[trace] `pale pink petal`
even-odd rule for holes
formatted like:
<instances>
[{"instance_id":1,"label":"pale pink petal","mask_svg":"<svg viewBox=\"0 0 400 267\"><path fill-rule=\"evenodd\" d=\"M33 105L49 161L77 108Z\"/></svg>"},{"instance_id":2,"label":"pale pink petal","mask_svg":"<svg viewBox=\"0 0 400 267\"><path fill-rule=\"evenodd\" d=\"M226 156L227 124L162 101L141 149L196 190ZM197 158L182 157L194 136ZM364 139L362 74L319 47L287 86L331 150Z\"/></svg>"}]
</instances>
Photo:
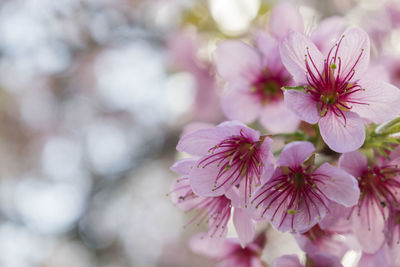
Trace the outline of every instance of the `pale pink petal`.
<instances>
[{"instance_id":1,"label":"pale pink petal","mask_svg":"<svg viewBox=\"0 0 400 267\"><path fill-rule=\"evenodd\" d=\"M300 119L308 123L313 124L317 123L320 117L317 106L317 104L311 96L303 92L298 91L294 90L288 90L284 92L284 102L287 108L297 115Z\"/></svg>"},{"instance_id":2,"label":"pale pink petal","mask_svg":"<svg viewBox=\"0 0 400 267\"><path fill-rule=\"evenodd\" d=\"M282 40L279 47L281 58L284 65L289 72L294 78L295 82L300 85L308 84L306 76L307 69L306 66L306 58L309 63L312 72L317 78L322 72L324 64L324 58L320 51L317 48L307 37L300 33L292 32L286 38ZM315 68L311 62L310 60L311 58L315 65Z\"/></svg>"},{"instance_id":3,"label":"pale pink petal","mask_svg":"<svg viewBox=\"0 0 400 267\"><path fill-rule=\"evenodd\" d=\"M169 195L171 198L172 203L173 203L182 210L185 211L193 210L195 208L200 204L200 202L204 201L203 197L192 196L193 193L189 183L189 178L187 177L181 177L175 180L174 180L171 186Z\"/></svg>"},{"instance_id":4,"label":"pale pink petal","mask_svg":"<svg viewBox=\"0 0 400 267\"><path fill-rule=\"evenodd\" d=\"M291 31L304 32L303 20L298 10L294 8L291 4L286 2L276 5L271 12L269 24L269 31L275 38L280 39L284 37Z\"/></svg>"},{"instance_id":5,"label":"pale pink petal","mask_svg":"<svg viewBox=\"0 0 400 267\"><path fill-rule=\"evenodd\" d=\"M346 119L346 125L343 118L343 116L339 117L333 111L328 111L326 115L319 120L319 126L321 135L326 144L333 150L337 152L342 153L350 152L356 150L361 147L364 142L365 138L365 129L364 124L362 120L359 115L353 112L342 111Z\"/></svg>"},{"instance_id":6,"label":"pale pink petal","mask_svg":"<svg viewBox=\"0 0 400 267\"><path fill-rule=\"evenodd\" d=\"M233 121L226 121L221 123L216 127L221 127L228 128L230 127L235 128L237 132L234 134L239 135L242 130L242 134L250 140L254 142L259 141L260 136L260 132L251 128L246 126L243 122L235 120L231 120Z\"/></svg>"},{"instance_id":7,"label":"pale pink petal","mask_svg":"<svg viewBox=\"0 0 400 267\"><path fill-rule=\"evenodd\" d=\"M273 54L278 45L277 41L270 35L263 31L258 31L256 35L255 43L257 48L261 54L263 58L262 62L264 67L267 66L268 60Z\"/></svg>"},{"instance_id":8,"label":"pale pink petal","mask_svg":"<svg viewBox=\"0 0 400 267\"><path fill-rule=\"evenodd\" d=\"M229 88L227 92L223 96L221 100L221 105L225 115L230 119L239 120L245 123L250 123L254 121L259 115L262 109L262 105L261 100L258 96L250 92L250 88L246 91L242 90L238 90L234 88Z\"/></svg>"},{"instance_id":9,"label":"pale pink petal","mask_svg":"<svg viewBox=\"0 0 400 267\"><path fill-rule=\"evenodd\" d=\"M353 231L362 248L363 251L367 253L375 253L382 245L384 241L384 226L385 222L379 208L375 202L370 205L363 205L360 212L360 215L357 214L358 209L356 208L353 212L351 219L353 223Z\"/></svg>"},{"instance_id":10,"label":"pale pink petal","mask_svg":"<svg viewBox=\"0 0 400 267\"><path fill-rule=\"evenodd\" d=\"M370 77L379 77L379 81L390 83L391 78L390 77L389 69L390 67L386 65L384 64L386 63L381 63L380 65L376 64L371 64L369 65L367 70L362 78L360 79L361 81L365 79L366 80L370 79Z\"/></svg>"},{"instance_id":11,"label":"pale pink petal","mask_svg":"<svg viewBox=\"0 0 400 267\"><path fill-rule=\"evenodd\" d=\"M225 194L226 197L231 200L231 203L233 207L242 207L241 205L241 201L239 191L240 190L236 187L231 187Z\"/></svg>"},{"instance_id":12,"label":"pale pink petal","mask_svg":"<svg viewBox=\"0 0 400 267\"><path fill-rule=\"evenodd\" d=\"M222 167L218 166L218 162L214 162L214 164L209 164L206 168L195 166L190 173L189 177L190 179L190 184L194 193L200 196L219 196L224 194L233 186L230 180L223 185L216 188L215 185L216 178L221 168ZM226 181L232 174L235 175L234 172L235 168L232 168L228 171L224 172L224 174L220 176L221 181ZM209 156L205 156L200 158L198 162L199 162ZM238 179L237 184L241 181ZM233 176L234 178L237 176Z\"/></svg>"},{"instance_id":13,"label":"pale pink petal","mask_svg":"<svg viewBox=\"0 0 400 267\"><path fill-rule=\"evenodd\" d=\"M356 178L361 177L363 173L367 170L367 160L365 156L361 153L358 151L354 151L352 152L346 153L342 155L339 159L339 167L355 177Z\"/></svg>"},{"instance_id":14,"label":"pale pink petal","mask_svg":"<svg viewBox=\"0 0 400 267\"><path fill-rule=\"evenodd\" d=\"M250 84L254 81L261 71L261 58L255 49L244 43L240 41L230 40L226 41L223 41L219 43L215 53L215 60L217 71L222 78L229 82L243 84Z\"/></svg>"},{"instance_id":15,"label":"pale pink petal","mask_svg":"<svg viewBox=\"0 0 400 267\"><path fill-rule=\"evenodd\" d=\"M197 159L189 158L191 159L186 159L180 160L174 163L170 168L170 169L176 173L184 175L190 174L189 173L197 161Z\"/></svg>"},{"instance_id":16,"label":"pale pink petal","mask_svg":"<svg viewBox=\"0 0 400 267\"><path fill-rule=\"evenodd\" d=\"M272 267L302 267L303 265L301 264L297 255L284 255L274 260Z\"/></svg>"},{"instance_id":17,"label":"pale pink petal","mask_svg":"<svg viewBox=\"0 0 400 267\"><path fill-rule=\"evenodd\" d=\"M313 174L321 180L323 185L318 188L330 199L346 207L351 207L358 203L360 192L357 180L352 176L343 170L333 166L328 163L323 163Z\"/></svg>"},{"instance_id":18,"label":"pale pink petal","mask_svg":"<svg viewBox=\"0 0 400 267\"><path fill-rule=\"evenodd\" d=\"M244 209L239 208L235 208L234 210L233 219L233 223L234 225L240 241L241 246L244 247L254 239L255 230L253 221L252 220L247 214Z\"/></svg>"},{"instance_id":19,"label":"pale pink petal","mask_svg":"<svg viewBox=\"0 0 400 267\"><path fill-rule=\"evenodd\" d=\"M283 101L273 102L265 105L261 112L260 122L271 134L294 132L298 127L300 123L300 120L297 115L287 108Z\"/></svg>"},{"instance_id":20,"label":"pale pink petal","mask_svg":"<svg viewBox=\"0 0 400 267\"><path fill-rule=\"evenodd\" d=\"M208 150L216 145L228 137L230 137L233 135L239 134L241 128L247 128L244 124L237 122L229 122L229 124L221 124L216 127L208 129L204 129L196 131L187 135L183 136L178 143L177 150L181 152L185 152L190 154L200 156L208 154Z\"/></svg>"},{"instance_id":21,"label":"pale pink petal","mask_svg":"<svg viewBox=\"0 0 400 267\"><path fill-rule=\"evenodd\" d=\"M340 68L341 70L339 75L343 80L350 73L354 70L355 72L354 76L352 77L351 81L355 81L359 79L363 76L366 71L368 67L370 55L370 43L369 38L366 32L358 28L351 28L344 33L343 38L338 46L338 50L337 57L341 59L341 64ZM333 49L334 52L337 49Z\"/></svg>"},{"instance_id":22,"label":"pale pink petal","mask_svg":"<svg viewBox=\"0 0 400 267\"><path fill-rule=\"evenodd\" d=\"M361 116L362 118L366 118L375 123L381 123L392 119L397 116L400 112L400 90L396 87L388 83L382 81L376 80L362 80L358 83L366 90L364 91L359 91L351 95L349 100L362 103L364 104L352 104L351 102L348 104L353 105L351 111L355 112Z\"/></svg>"},{"instance_id":23,"label":"pale pink petal","mask_svg":"<svg viewBox=\"0 0 400 267\"><path fill-rule=\"evenodd\" d=\"M325 55L329 50L335 43L340 35L344 31L345 21L343 17L333 16L320 21L318 25L315 29L311 34L310 38L320 51L322 51Z\"/></svg>"},{"instance_id":24,"label":"pale pink petal","mask_svg":"<svg viewBox=\"0 0 400 267\"><path fill-rule=\"evenodd\" d=\"M338 233L339 234L347 234L351 233L351 223L349 219L348 221L348 217L351 211L351 208L348 208L334 202L332 202L328 205L329 209L329 213L324 217L324 219L319 222L319 227L320 225L321 229L327 230Z\"/></svg>"},{"instance_id":25,"label":"pale pink petal","mask_svg":"<svg viewBox=\"0 0 400 267\"><path fill-rule=\"evenodd\" d=\"M312 143L303 141L296 141L290 143L284 147L277 161L277 165L280 166L287 166L296 167L301 165L311 154L311 153L315 151L315 148Z\"/></svg>"},{"instance_id":26,"label":"pale pink petal","mask_svg":"<svg viewBox=\"0 0 400 267\"><path fill-rule=\"evenodd\" d=\"M257 48L261 53L263 58L262 63L263 61L263 67L266 67L271 73L283 75L290 76L287 72L282 63L279 52L279 48L278 44L275 39L271 37L271 36L264 32L259 32L256 37L256 44Z\"/></svg>"}]
</instances>

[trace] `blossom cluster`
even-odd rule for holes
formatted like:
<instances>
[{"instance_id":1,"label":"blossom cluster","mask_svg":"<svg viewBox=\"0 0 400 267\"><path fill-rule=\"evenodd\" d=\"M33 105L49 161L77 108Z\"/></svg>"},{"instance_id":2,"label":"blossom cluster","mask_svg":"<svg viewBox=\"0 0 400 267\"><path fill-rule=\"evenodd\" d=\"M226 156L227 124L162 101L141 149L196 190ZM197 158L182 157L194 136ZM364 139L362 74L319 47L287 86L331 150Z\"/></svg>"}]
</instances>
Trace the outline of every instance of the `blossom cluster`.
<instances>
[{"instance_id":1,"label":"blossom cluster","mask_svg":"<svg viewBox=\"0 0 400 267\"><path fill-rule=\"evenodd\" d=\"M311 33L305 30L301 16L293 6L283 2L271 11L268 30L258 30L250 40L227 40L219 42L214 53L214 65L218 78L225 82L226 87L220 99L221 108L228 120L216 125L200 123L190 125L178 141L177 150L187 156L174 164L171 169L180 176L173 184L169 194L176 206L193 215L187 225L206 224L208 230L192 238L190 245L194 251L217 260L221 266L264 266L261 257L263 249L269 247L265 238L265 221L278 231L291 233L306 256L303 262L295 255L285 255L275 259L272 266L342 266L341 260L349 249L363 251L358 266L400 266L400 149L398 135L400 127L400 92L377 67L377 61L372 58L370 40L367 32L355 26L347 26L343 18L333 17L321 21ZM238 239L227 238L228 224L232 220Z\"/></svg>"}]
</instances>

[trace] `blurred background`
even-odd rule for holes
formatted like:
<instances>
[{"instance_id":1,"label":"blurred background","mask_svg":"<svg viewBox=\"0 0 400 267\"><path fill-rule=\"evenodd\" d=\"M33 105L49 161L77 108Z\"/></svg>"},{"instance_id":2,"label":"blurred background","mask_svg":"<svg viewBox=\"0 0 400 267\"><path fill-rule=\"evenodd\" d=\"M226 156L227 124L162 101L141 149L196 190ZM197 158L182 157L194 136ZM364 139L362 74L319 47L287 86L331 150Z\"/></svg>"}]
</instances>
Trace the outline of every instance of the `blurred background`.
<instances>
[{"instance_id":1,"label":"blurred background","mask_svg":"<svg viewBox=\"0 0 400 267\"><path fill-rule=\"evenodd\" d=\"M0 267L70 267L99 266L104 267L159 266L213 266L213 262L190 252L186 243L192 234L200 230L196 227L183 228L189 217L172 204L167 196L171 182L177 176L168 169L178 156L175 147L184 126L192 121L220 123L224 118L219 108L219 94L223 89L210 61L217 42L226 38L246 38L255 30L267 30L269 10L277 3L271 0L76 0L1 0L0 8ZM312 29L320 19L333 15L345 16L348 21L363 26L375 38L374 51L388 55L394 66L392 78L395 83L400 77L400 63L396 59L400 33L396 28L399 24L396 7L387 8L393 2L370 0L301 0L293 2L304 16L306 29ZM289 237L270 232L264 259L269 263L277 256L290 252L301 253Z\"/></svg>"}]
</instances>

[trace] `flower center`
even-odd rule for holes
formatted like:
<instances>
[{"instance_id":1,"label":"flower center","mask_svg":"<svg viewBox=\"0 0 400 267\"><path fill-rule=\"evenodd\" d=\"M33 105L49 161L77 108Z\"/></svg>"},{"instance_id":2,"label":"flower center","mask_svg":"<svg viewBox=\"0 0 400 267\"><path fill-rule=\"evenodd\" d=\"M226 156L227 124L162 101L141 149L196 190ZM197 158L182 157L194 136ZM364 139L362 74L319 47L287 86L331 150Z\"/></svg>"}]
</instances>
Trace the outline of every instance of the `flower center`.
<instances>
[{"instance_id":1,"label":"flower center","mask_svg":"<svg viewBox=\"0 0 400 267\"><path fill-rule=\"evenodd\" d=\"M333 113L337 116L343 118L345 125L346 123L346 117L343 111L351 110L353 104L359 104L368 105L352 98L354 93L365 90L357 82L351 81L355 74L355 68L364 52L362 48L357 59L353 65L349 70L343 71L342 60L338 53L342 41L344 37L344 34L336 45L331 48L325 60L322 72L318 69L309 52L309 47L306 48L305 62L307 71L306 76L308 84L305 88L307 93L312 96L317 103L320 115L322 117L326 115L328 111Z\"/></svg>"},{"instance_id":2,"label":"flower center","mask_svg":"<svg viewBox=\"0 0 400 267\"><path fill-rule=\"evenodd\" d=\"M261 177L264 171L264 167L260 150L260 147L266 137L267 136L262 136L259 141L254 142L244 135L243 131L241 130L239 135L233 135L230 137L225 139L208 150L210 154L198 163L198 167L205 168L211 165L215 166L220 169L216 175L213 191L223 186L228 183L232 185L238 185L245 178L245 204L247 201L247 191L249 188L249 197L251 197L252 184L261 184Z\"/></svg>"},{"instance_id":3,"label":"flower center","mask_svg":"<svg viewBox=\"0 0 400 267\"><path fill-rule=\"evenodd\" d=\"M276 74L272 74L266 67L260 76L252 85L250 89L251 94L258 96L262 103L264 105L269 103L283 98L283 92L279 89L289 81L289 77L283 77L282 73Z\"/></svg>"},{"instance_id":4,"label":"flower center","mask_svg":"<svg viewBox=\"0 0 400 267\"><path fill-rule=\"evenodd\" d=\"M326 197L319 187L324 185L324 183L320 177L322 174L315 175L310 172L311 166L293 168L285 166L281 166L282 174L268 181L265 189L260 191L252 201L257 209L261 204L265 207L261 215L261 217L275 204L276 209L271 218L272 222L277 214L284 214L281 218L279 226L280 227L288 216L290 216L292 231L295 232L294 225L294 220L300 209L305 207L309 222L311 222L315 213L321 218L320 207L329 210L326 204Z\"/></svg>"}]
</instances>

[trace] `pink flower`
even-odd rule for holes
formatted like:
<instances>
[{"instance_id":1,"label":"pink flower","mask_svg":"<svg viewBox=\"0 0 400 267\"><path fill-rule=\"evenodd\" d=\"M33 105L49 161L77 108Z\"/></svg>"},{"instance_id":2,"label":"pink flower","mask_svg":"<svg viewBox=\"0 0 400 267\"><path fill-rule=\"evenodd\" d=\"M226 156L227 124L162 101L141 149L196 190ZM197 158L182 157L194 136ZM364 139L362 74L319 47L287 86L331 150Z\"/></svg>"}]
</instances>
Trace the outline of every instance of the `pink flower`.
<instances>
[{"instance_id":1,"label":"pink flower","mask_svg":"<svg viewBox=\"0 0 400 267\"><path fill-rule=\"evenodd\" d=\"M314 146L308 142L293 142L285 146L277 162L277 167L272 177L260 188L256 192L252 200L252 211L255 219L261 219L265 218L269 219L274 227L280 231L289 231L303 233L311 228L329 212L328 205L332 202L336 202L345 206L350 207L357 203L359 196L359 190L355 179L344 171L327 163L323 164L315 170L312 154L315 150Z\"/></svg>"},{"instance_id":2,"label":"pink flower","mask_svg":"<svg viewBox=\"0 0 400 267\"><path fill-rule=\"evenodd\" d=\"M360 190L360 198L357 206L353 207L349 212L348 216L352 222L353 232L360 244L364 252L370 253L374 253L381 247L384 240L383 229L384 231L385 221L388 217L389 208L397 208L399 204L400 182L400 170L398 166L400 157L390 160L385 160L378 164L368 166L367 159L358 151L344 154L339 158L339 166L358 179Z\"/></svg>"},{"instance_id":3,"label":"pink flower","mask_svg":"<svg viewBox=\"0 0 400 267\"><path fill-rule=\"evenodd\" d=\"M328 146L334 151L343 153L356 150L362 145L365 139L365 129L362 117L377 124L393 118L400 112L400 90L394 86L379 80L379 77L364 77L369 62L370 46L368 36L364 31L356 28L351 28L344 33L337 43L330 50L324 57L314 44L305 36L296 32L290 34L280 43L280 51L282 62L293 77L297 84L301 86L303 90L287 90L284 94L285 104L303 120L311 124L318 123L321 135Z\"/></svg>"},{"instance_id":4,"label":"pink flower","mask_svg":"<svg viewBox=\"0 0 400 267\"><path fill-rule=\"evenodd\" d=\"M173 203L186 212L197 210L196 215L186 224L188 225L196 222L199 225L204 222L208 222L208 232L201 237L213 241L217 245L222 243L227 234L227 224L231 217L232 205L236 206L233 213L233 222L243 248L248 243L252 241L254 237L254 224L250 217L241 208L237 206L238 202L238 197L234 187L227 195L212 197L202 197L198 196L193 192L189 183L189 173L196 163L196 159L185 159L175 163L171 168L176 173L183 175L173 183L170 193Z\"/></svg>"},{"instance_id":5,"label":"pink flower","mask_svg":"<svg viewBox=\"0 0 400 267\"><path fill-rule=\"evenodd\" d=\"M317 253L311 257L307 256L305 264L301 264L297 255L285 255L278 258L274 261L272 267L312 267L342 267L342 264L340 263L340 259L335 256L331 255L328 253Z\"/></svg>"},{"instance_id":6,"label":"pink flower","mask_svg":"<svg viewBox=\"0 0 400 267\"><path fill-rule=\"evenodd\" d=\"M193 192L200 196L219 196L224 194L230 189L235 186L239 186L240 194L243 205L246 205L248 199L256 186L261 184L263 180L268 179L272 173L273 165L273 156L270 150L270 145L272 141L269 137L260 135L258 131L254 130L239 122L235 121L229 121L220 124L214 128L199 130L182 137L177 146L177 150L183 152L199 157L189 174L190 182Z\"/></svg>"},{"instance_id":7,"label":"pink flower","mask_svg":"<svg viewBox=\"0 0 400 267\"><path fill-rule=\"evenodd\" d=\"M289 84L290 76L284 68L279 58L278 47L275 40L266 35L259 34L257 41L257 49L250 46L240 41L224 41L219 44L215 54L215 60L218 73L229 83L229 87L222 97L221 102L222 108L226 116L230 119L236 119L249 124L259 118L260 122L265 128L274 133L281 132L291 132L296 130L300 121L295 114L286 108L283 101L283 94L280 88Z\"/></svg>"},{"instance_id":8,"label":"pink flower","mask_svg":"<svg viewBox=\"0 0 400 267\"><path fill-rule=\"evenodd\" d=\"M260 233L254 241L244 248L240 245L237 239L226 239L221 248L214 249L210 249L209 243L203 239L198 235L193 237L190 241L190 245L191 249L195 252L206 256L218 262L218 267L260 267L264 267L264 265L260 258L261 254L266 242L265 233Z\"/></svg>"}]
</instances>

